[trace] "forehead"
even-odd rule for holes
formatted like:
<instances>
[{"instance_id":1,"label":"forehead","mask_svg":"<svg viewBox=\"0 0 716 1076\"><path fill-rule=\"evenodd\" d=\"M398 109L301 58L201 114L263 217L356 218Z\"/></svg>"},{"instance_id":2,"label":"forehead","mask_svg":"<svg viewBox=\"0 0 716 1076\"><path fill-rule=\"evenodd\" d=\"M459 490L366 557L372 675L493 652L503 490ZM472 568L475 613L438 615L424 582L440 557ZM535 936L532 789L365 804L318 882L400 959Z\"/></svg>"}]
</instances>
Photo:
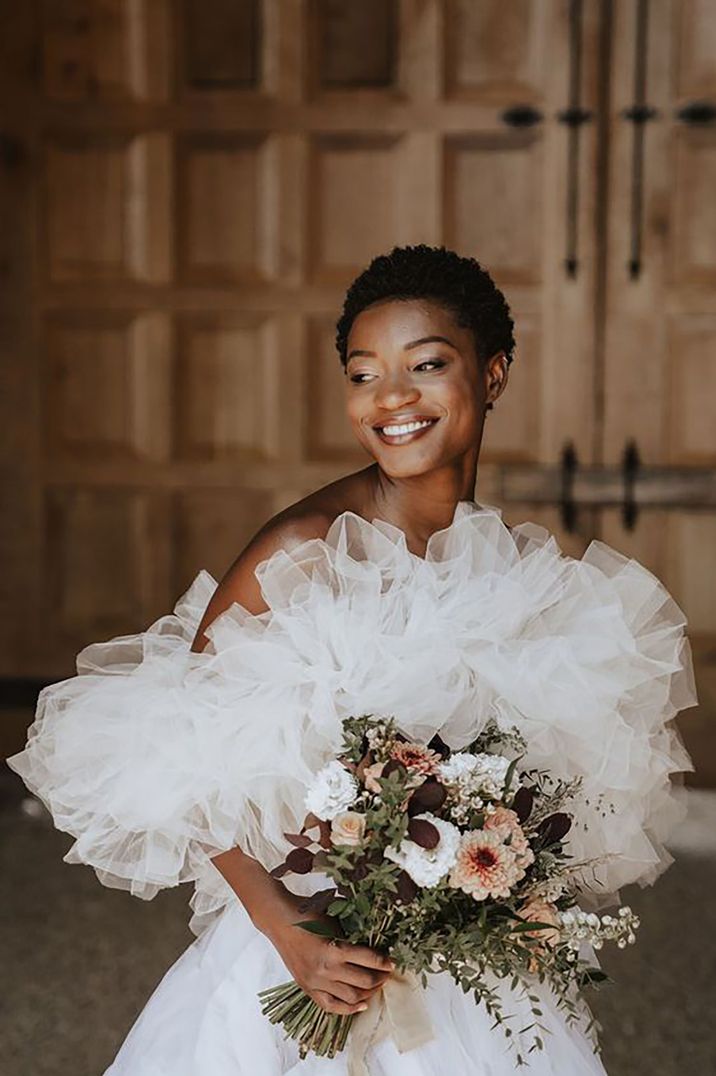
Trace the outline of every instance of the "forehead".
<instances>
[{"instance_id":1,"label":"forehead","mask_svg":"<svg viewBox=\"0 0 716 1076\"><path fill-rule=\"evenodd\" d=\"M462 352L474 352L474 341L471 331L458 325L453 313L436 301L425 299L412 299L408 300L388 299L367 306L354 320L348 336L348 352L355 349L375 351L397 349L424 337L440 335L445 337Z\"/></svg>"}]
</instances>

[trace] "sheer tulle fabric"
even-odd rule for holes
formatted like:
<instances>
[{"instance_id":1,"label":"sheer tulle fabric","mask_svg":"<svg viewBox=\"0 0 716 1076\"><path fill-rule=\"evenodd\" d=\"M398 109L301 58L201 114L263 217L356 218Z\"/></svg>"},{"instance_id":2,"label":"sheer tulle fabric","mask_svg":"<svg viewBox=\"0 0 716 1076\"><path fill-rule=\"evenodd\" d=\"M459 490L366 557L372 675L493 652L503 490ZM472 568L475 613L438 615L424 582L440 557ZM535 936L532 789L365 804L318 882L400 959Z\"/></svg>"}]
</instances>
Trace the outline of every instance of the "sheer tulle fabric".
<instances>
[{"instance_id":1,"label":"sheer tulle fabric","mask_svg":"<svg viewBox=\"0 0 716 1076\"><path fill-rule=\"evenodd\" d=\"M348 1076L346 1053L332 1060L311 1055L300 1061L296 1044L262 1016L256 992L291 978L272 944L254 928L240 904L235 901L184 953L162 979L104 1076ZM436 1039L401 1056L390 1038L370 1048L366 1059L370 1076L512 1076L516 1070L531 1076L607 1076L585 1033L586 1019L569 1028L549 991L535 980L530 989L541 999L544 1050L527 1054L535 1029L517 1034L535 1020L523 995L510 991L507 980L491 979L528 1061L529 1068L515 1069L515 1054L501 1030L492 1028L494 1020L444 974L430 977L425 999Z\"/></svg>"},{"instance_id":2,"label":"sheer tulle fabric","mask_svg":"<svg viewBox=\"0 0 716 1076\"><path fill-rule=\"evenodd\" d=\"M643 566L596 540L579 560L566 556L544 528L528 522L509 530L497 508L461 501L449 526L431 536L424 560L408 551L403 532L379 519L369 522L348 510L337 517L324 539L314 539L264 560L256 570L269 611L255 617L236 603L212 623L208 650L196 655L188 648L217 582L202 570L172 612L141 633L87 646L77 657L77 676L43 689L25 750L7 760L51 811L56 825L76 838L66 860L91 864L102 882L148 899L163 887L194 881L192 929L199 934L234 896L209 858L238 844L271 869L289 850L282 833L301 826L305 788L311 774L337 752L343 715L370 712L394 714L405 734L426 741L437 731L453 749L469 744L489 718L521 728L530 746L526 764L585 781L569 843L576 859L612 856L595 869L601 895L588 903L597 908L618 900L621 885L653 882L672 860L663 843L684 813L683 790L669 778L694 768L670 718L697 702L684 614L658 579Z\"/></svg>"}]
</instances>

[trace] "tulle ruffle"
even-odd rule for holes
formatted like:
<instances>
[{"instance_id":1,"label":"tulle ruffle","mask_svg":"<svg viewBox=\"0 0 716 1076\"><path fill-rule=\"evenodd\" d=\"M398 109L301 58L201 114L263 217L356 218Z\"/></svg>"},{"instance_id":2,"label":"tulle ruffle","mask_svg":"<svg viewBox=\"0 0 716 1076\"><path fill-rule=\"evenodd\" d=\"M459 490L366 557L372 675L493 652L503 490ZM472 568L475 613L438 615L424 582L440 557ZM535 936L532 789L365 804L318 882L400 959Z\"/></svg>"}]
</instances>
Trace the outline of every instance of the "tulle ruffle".
<instances>
[{"instance_id":1,"label":"tulle ruffle","mask_svg":"<svg viewBox=\"0 0 716 1076\"><path fill-rule=\"evenodd\" d=\"M697 702L685 616L658 579L641 564L594 540L580 560L564 555L548 531L530 522L508 529L498 508L460 501L450 526L431 535L424 560L408 550L403 532L378 518L370 522L348 510L337 517L326 536L274 554L255 569L269 611L256 616L235 603L208 628L209 647L200 655L188 649L217 582L203 570L174 609L144 632L88 646L77 657L78 676L43 689L25 750L7 760L52 812L56 826L77 838L66 859L92 865L101 881L149 900L162 887L194 881L192 928L198 933L233 895L210 859L237 844L271 869L288 851L283 833L301 827L305 789L313 773L340 749L340 719L352 713L390 713L407 735L425 741L437 731L453 749L467 745L490 718L519 727L529 743L526 765L585 780L569 842L574 859L601 859L593 878L599 893L586 903L598 908L613 902L626 883L651 884L673 859L663 844L686 810L677 776L694 768L671 718Z\"/></svg>"}]
</instances>

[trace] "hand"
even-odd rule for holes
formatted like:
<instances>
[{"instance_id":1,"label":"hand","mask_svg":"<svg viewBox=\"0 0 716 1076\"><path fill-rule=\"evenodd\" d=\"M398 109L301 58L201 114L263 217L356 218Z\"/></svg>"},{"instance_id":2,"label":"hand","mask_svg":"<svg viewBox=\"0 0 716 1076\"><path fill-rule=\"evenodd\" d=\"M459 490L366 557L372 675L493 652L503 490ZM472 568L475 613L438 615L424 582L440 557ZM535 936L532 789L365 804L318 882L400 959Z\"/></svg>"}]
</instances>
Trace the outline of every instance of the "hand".
<instances>
[{"instance_id":1,"label":"hand","mask_svg":"<svg viewBox=\"0 0 716 1076\"><path fill-rule=\"evenodd\" d=\"M287 915L265 932L280 955L295 980L314 1001L327 1012L346 1015L363 1011L374 993L381 988L395 968L390 960L367 946L357 946L312 934L295 925L298 921L317 918L296 911L301 898L289 899L293 896L287 893Z\"/></svg>"}]
</instances>

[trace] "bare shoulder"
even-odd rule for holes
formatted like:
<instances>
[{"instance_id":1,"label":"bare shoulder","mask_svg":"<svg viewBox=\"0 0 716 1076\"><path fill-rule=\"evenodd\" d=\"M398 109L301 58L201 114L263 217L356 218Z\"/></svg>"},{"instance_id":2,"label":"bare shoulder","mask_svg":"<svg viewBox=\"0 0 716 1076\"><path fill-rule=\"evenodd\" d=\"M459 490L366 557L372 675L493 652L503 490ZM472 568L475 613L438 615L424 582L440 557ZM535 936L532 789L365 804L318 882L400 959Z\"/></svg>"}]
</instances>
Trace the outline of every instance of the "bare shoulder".
<instances>
[{"instance_id":1,"label":"bare shoulder","mask_svg":"<svg viewBox=\"0 0 716 1076\"><path fill-rule=\"evenodd\" d=\"M217 617L234 603L238 603L255 615L267 610L255 572L256 566L281 549L289 551L304 542L313 538L325 538L334 517L328 505L323 505L320 500L312 501L310 497L278 513L262 526L238 555L221 580L204 613L191 648L194 652L203 650L208 641L204 631Z\"/></svg>"}]
</instances>

